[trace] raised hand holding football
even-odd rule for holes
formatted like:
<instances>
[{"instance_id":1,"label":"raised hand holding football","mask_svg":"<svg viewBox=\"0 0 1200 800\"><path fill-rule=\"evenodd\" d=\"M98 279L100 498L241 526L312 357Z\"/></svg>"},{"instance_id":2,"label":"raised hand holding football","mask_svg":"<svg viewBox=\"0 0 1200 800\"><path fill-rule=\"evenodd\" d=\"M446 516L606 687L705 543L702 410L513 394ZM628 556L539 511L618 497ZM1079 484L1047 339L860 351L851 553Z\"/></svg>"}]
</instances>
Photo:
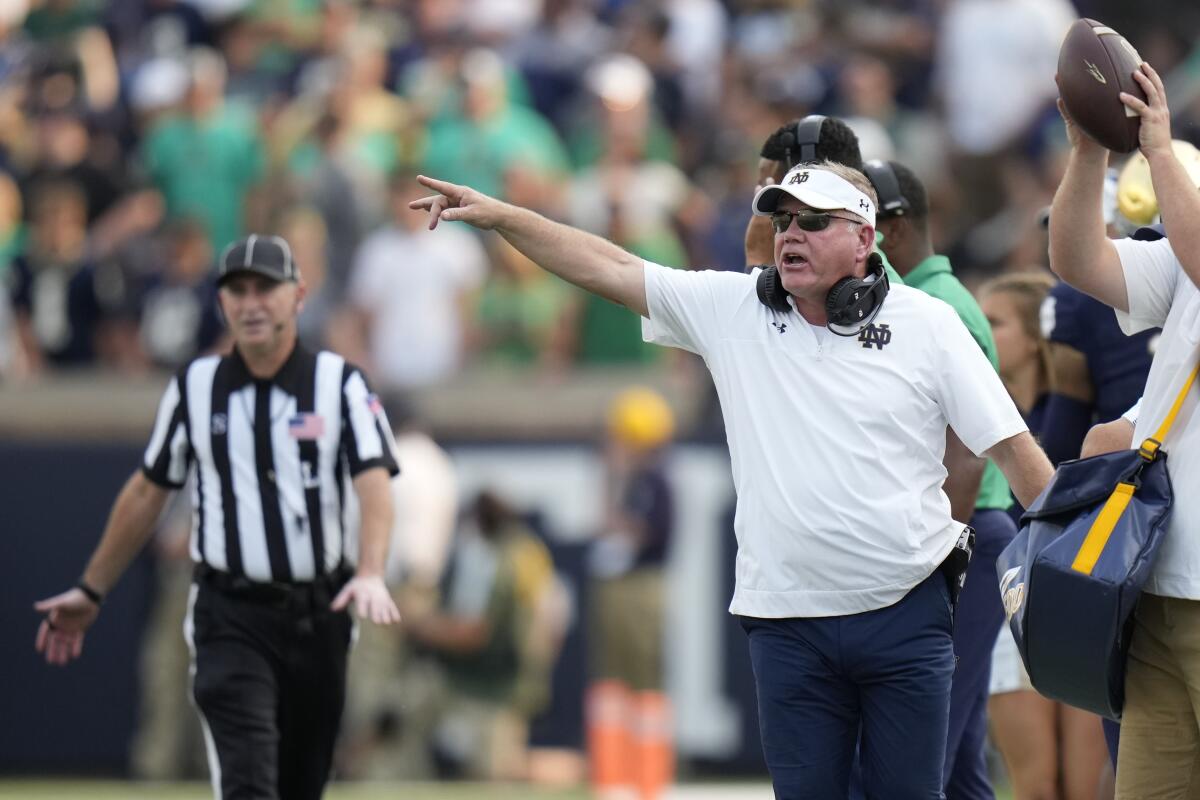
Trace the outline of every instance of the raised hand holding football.
<instances>
[{"instance_id":1,"label":"raised hand holding football","mask_svg":"<svg viewBox=\"0 0 1200 800\"><path fill-rule=\"evenodd\" d=\"M1075 22L1069 29L1060 49L1057 79L1061 97L1068 113L1079 129L1103 146L1118 153L1128 153L1138 148L1140 117L1120 100L1120 93L1125 92L1145 101L1146 94L1133 75L1142 62L1138 53L1126 39L1114 30L1092 19L1084 18Z\"/></svg>"}]
</instances>

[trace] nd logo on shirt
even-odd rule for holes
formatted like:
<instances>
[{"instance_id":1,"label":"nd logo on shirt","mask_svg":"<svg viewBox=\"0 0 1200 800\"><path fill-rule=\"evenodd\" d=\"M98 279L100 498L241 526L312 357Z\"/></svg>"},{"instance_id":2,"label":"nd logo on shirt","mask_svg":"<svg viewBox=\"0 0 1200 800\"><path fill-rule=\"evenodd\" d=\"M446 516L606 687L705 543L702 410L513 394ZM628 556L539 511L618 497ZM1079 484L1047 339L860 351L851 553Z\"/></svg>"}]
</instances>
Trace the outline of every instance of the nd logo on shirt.
<instances>
[{"instance_id":1,"label":"nd logo on shirt","mask_svg":"<svg viewBox=\"0 0 1200 800\"><path fill-rule=\"evenodd\" d=\"M889 324L879 324L871 323L859 333L858 340L865 349L870 349L874 346L881 350L891 342L892 336L890 329Z\"/></svg>"},{"instance_id":2,"label":"nd logo on shirt","mask_svg":"<svg viewBox=\"0 0 1200 800\"><path fill-rule=\"evenodd\" d=\"M892 341L892 334L888 323L879 324L871 323L859 333L858 340L866 350L874 347L881 350ZM780 334L784 334L788 328L788 324L771 321L771 326Z\"/></svg>"}]
</instances>

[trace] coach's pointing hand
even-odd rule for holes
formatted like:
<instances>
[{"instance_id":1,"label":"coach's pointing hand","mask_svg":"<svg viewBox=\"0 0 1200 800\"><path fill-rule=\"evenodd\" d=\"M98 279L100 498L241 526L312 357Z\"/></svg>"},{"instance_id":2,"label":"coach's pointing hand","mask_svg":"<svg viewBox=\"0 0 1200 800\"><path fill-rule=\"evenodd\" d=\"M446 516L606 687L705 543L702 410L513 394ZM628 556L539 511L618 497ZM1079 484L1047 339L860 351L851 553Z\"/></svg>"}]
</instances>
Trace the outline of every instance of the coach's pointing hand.
<instances>
[{"instance_id":1,"label":"coach's pointing hand","mask_svg":"<svg viewBox=\"0 0 1200 800\"><path fill-rule=\"evenodd\" d=\"M416 210L428 210L430 214L429 229L434 229L440 220L461 221L480 229L492 229L499 224L507 204L467 187L421 175L417 177L419 183L440 193L409 202L409 208Z\"/></svg>"}]
</instances>

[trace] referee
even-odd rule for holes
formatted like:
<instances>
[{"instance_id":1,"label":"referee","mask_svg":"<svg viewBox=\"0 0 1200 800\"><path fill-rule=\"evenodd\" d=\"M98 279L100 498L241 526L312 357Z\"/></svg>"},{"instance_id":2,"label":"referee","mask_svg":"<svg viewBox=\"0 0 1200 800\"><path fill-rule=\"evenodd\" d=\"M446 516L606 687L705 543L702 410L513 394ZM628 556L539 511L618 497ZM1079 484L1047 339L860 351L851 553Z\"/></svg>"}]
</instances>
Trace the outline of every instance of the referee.
<instances>
[{"instance_id":1,"label":"referee","mask_svg":"<svg viewBox=\"0 0 1200 800\"><path fill-rule=\"evenodd\" d=\"M392 518L390 476L397 473L387 420L361 372L335 353L306 351L297 340L297 318L306 293L286 241L278 237L253 235L230 246L222 256L218 281L220 303L235 343L229 355L200 357L183 368L167 386L142 466L120 491L99 544L75 587L34 605L44 616L35 645L51 664L64 665L81 654L85 632L98 615L103 598L147 540L168 497L195 471L190 552L196 567L184 630L192 654L193 696L204 730L216 798L319 798L326 783L344 700L346 660L353 625L348 608L380 625L397 622L400 617L382 578Z\"/></svg>"}]
</instances>

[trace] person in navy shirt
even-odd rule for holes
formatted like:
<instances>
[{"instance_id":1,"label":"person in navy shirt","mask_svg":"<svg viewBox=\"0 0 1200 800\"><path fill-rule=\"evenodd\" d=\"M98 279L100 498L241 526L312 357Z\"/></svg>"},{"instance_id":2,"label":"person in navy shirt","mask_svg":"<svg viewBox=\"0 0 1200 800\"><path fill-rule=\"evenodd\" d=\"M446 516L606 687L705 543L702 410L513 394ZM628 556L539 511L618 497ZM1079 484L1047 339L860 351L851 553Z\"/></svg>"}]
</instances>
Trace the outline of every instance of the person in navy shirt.
<instances>
[{"instance_id":1,"label":"person in navy shirt","mask_svg":"<svg viewBox=\"0 0 1200 800\"><path fill-rule=\"evenodd\" d=\"M1054 390L1047 396L1042 417L1037 428L1040 441L1052 463L1078 458L1086 435L1092 426L1112 422L1137 403L1143 393L1160 330L1154 328L1127 337L1121 329L1112 308L1061 281L1055 286L1042 308L1043 334L1051 343L1056 380ZM1115 767L1120 724L1106 719L1102 723L1111 762ZM1162 224L1138 228L1130 238L1151 242L1165 236Z\"/></svg>"},{"instance_id":2,"label":"person in navy shirt","mask_svg":"<svg viewBox=\"0 0 1200 800\"><path fill-rule=\"evenodd\" d=\"M161 367L178 368L197 356L214 350L223 342L224 326L218 306L218 288L213 256L204 227L194 217L173 222L165 233L165 262L162 269L147 277L141 287L137 301L138 328L141 348L147 361Z\"/></svg>"},{"instance_id":3,"label":"person in navy shirt","mask_svg":"<svg viewBox=\"0 0 1200 800\"><path fill-rule=\"evenodd\" d=\"M1053 464L1078 457L1084 437L1092 425L1116 420L1139 399L1145 385L1159 331L1155 329L1128 336L1121 331L1111 308L1061 281L1052 290L1042 307L1041 321L1044 335L1051 344L1056 382L1048 397L1040 430L1042 444ZM1162 238L1156 228L1142 228L1132 237L1145 240Z\"/></svg>"},{"instance_id":4,"label":"person in navy shirt","mask_svg":"<svg viewBox=\"0 0 1200 800\"><path fill-rule=\"evenodd\" d=\"M34 203L30 235L24 251L13 260L8 286L17 322L19 338L28 361L36 371L48 363L55 366L80 366L92 364L97 358L101 329L105 317L96 265L89 257L86 247L86 199L81 189L72 183L56 183L43 189Z\"/></svg>"}]
</instances>

